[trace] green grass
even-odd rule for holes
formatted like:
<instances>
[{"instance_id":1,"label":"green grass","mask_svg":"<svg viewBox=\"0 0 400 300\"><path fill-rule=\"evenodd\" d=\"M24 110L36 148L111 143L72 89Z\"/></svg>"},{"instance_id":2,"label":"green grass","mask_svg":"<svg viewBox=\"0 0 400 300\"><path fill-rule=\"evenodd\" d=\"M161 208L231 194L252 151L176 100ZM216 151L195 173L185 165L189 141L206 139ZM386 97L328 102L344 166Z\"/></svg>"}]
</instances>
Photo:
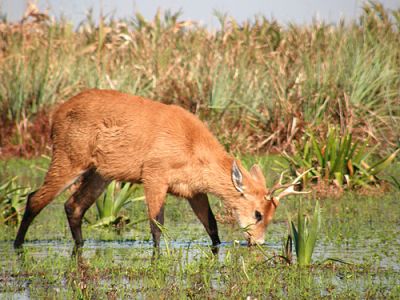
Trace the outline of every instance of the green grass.
<instances>
[{"instance_id":1,"label":"green grass","mask_svg":"<svg viewBox=\"0 0 400 300\"><path fill-rule=\"evenodd\" d=\"M250 249L233 241L244 241L241 232L235 225L219 224L220 234L223 244L217 257L211 254L209 238L185 201L171 197L167 199L165 229L169 238L161 240L161 258L152 261L152 244L148 221L120 228L104 227L92 227L86 223L82 226L86 243L83 249L81 262L71 258L73 244L63 207L67 194L60 196L39 215L29 230L23 255L16 253L11 246L16 232L16 227L0 225L0 281L0 298L10 299L14 297L28 295L32 298L79 298L86 299L113 298L193 298L197 299L212 298L220 299L233 298L284 298L291 299L314 298L375 298L395 299L400 296L399 284L400 244L398 237L400 208L398 204L399 192L395 191L382 195L359 195L346 191L340 199L319 200L321 208L321 225L312 263L309 267L300 268L295 264L289 265L279 259L283 238L287 236L287 214L297 215L299 196L283 200L272 223L268 228L266 238L267 244L260 249L256 247ZM33 176L38 170L28 171L32 165L47 162L15 160L0 163L7 166L7 176L12 176L25 170ZM146 218L146 209L144 203L138 201L131 204L125 212L132 221ZM312 215L316 201L305 196L301 205L304 212ZM221 212L219 200L212 197L212 206L215 213ZM349 264L325 262L327 258L335 258L343 260ZM263 161L269 163L271 159L257 159L248 157L246 162ZM88 218L94 218L96 208L92 207L88 213ZM400 169L396 163L391 171L396 177ZM278 176L270 171L265 175ZM32 185L39 184L32 180Z\"/></svg>"}]
</instances>

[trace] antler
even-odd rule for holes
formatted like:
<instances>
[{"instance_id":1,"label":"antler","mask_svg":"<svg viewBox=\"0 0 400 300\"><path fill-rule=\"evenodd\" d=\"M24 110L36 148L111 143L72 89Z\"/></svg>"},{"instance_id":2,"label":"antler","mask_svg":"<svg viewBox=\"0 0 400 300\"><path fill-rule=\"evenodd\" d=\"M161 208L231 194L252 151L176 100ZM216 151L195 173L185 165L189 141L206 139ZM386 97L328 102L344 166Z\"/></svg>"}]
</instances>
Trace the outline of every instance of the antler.
<instances>
[{"instance_id":1,"label":"antler","mask_svg":"<svg viewBox=\"0 0 400 300\"><path fill-rule=\"evenodd\" d=\"M299 184L300 179L312 169L309 169L298 176L292 183L284 185L282 184L283 176L286 171L282 172L280 176L279 182L271 189L267 198L269 200L275 200L279 202L282 198L291 194L306 194L312 192L310 191L295 191L294 188L295 185ZM280 194L274 197L273 195L276 191L284 189Z\"/></svg>"}]
</instances>

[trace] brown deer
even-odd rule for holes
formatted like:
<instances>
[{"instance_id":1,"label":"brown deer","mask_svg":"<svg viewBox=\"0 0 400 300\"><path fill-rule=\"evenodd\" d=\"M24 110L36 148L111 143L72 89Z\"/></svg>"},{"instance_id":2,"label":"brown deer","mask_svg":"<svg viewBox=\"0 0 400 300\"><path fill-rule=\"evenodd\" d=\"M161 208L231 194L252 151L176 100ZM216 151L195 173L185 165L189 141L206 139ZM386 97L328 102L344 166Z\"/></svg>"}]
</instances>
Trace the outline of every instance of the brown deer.
<instances>
[{"instance_id":1,"label":"brown deer","mask_svg":"<svg viewBox=\"0 0 400 300\"><path fill-rule=\"evenodd\" d=\"M280 196L273 197L266 188L264 177L259 166L254 165L249 172L236 160L228 154L202 122L192 114L177 106L164 104L139 97L108 90L88 90L77 95L59 106L53 115L51 132L52 146L52 160L43 184L39 189L28 196L25 213L13 246L18 247L22 245L29 226L37 214L57 196L80 178L78 187L71 197L65 202L65 210L76 247L83 245L81 225L84 214L100 195L111 180L143 184L154 245L159 246L161 232L157 222L164 224L164 205L167 193L187 199L194 212L205 228L215 246L220 243L216 221L209 204L207 193L215 195L221 199L225 205L233 211L241 227L246 228L245 235L249 244L263 243L265 230L273 215L281 197L294 192L292 186L282 192Z\"/></svg>"}]
</instances>

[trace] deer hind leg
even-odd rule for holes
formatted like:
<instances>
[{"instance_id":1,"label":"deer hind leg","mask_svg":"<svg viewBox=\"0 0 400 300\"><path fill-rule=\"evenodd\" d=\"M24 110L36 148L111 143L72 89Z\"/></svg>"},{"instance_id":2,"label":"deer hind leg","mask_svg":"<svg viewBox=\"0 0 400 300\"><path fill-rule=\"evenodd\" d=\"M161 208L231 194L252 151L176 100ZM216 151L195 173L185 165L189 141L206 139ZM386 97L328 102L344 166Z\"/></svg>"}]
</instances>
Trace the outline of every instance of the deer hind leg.
<instances>
[{"instance_id":1,"label":"deer hind leg","mask_svg":"<svg viewBox=\"0 0 400 300\"><path fill-rule=\"evenodd\" d=\"M82 223L82 219L85 213L89 207L93 204L103 191L108 183L104 178L93 169L91 169L84 174L82 180L81 184L71 197L66 201L65 206L65 210L68 220L72 235L75 242L76 247L81 247L83 244L82 232L81 227Z\"/></svg>"},{"instance_id":2,"label":"deer hind leg","mask_svg":"<svg viewBox=\"0 0 400 300\"><path fill-rule=\"evenodd\" d=\"M215 247L221 243L219 238L217 224L216 220L209 204L208 198L206 194L200 193L191 198L187 199L193 210L196 215L205 228L212 241L212 245ZM216 248L213 248L213 252L217 252Z\"/></svg>"},{"instance_id":3,"label":"deer hind leg","mask_svg":"<svg viewBox=\"0 0 400 300\"><path fill-rule=\"evenodd\" d=\"M155 248L159 248L160 238L161 234L161 230L157 223L164 225L164 207L167 191L167 186L146 183L144 187L145 196L147 205L151 231Z\"/></svg>"},{"instance_id":4,"label":"deer hind leg","mask_svg":"<svg viewBox=\"0 0 400 300\"><path fill-rule=\"evenodd\" d=\"M14 247L17 248L21 246L24 242L25 236L28 229L33 220L40 212L47 205L57 196L61 193L68 187L76 181L85 170L77 168L72 168L68 159L61 156L53 155L53 159L51 163L43 184L38 190L30 194L27 199L26 208L14 243Z\"/></svg>"}]
</instances>

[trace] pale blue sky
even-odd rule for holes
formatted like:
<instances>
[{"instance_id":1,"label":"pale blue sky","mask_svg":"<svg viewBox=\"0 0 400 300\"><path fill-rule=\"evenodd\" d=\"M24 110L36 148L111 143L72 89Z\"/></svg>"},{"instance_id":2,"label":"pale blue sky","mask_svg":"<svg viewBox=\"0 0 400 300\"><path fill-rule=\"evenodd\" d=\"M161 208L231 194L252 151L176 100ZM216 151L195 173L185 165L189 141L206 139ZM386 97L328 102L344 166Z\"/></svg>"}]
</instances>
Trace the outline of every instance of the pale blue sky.
<instances>
[{"instance_id":1,"label":"pale blue sky","mask_svg":"<svg viewBox=\"0 0 400 300\"><path fill-rule=\"evenodd\" d=\"M132 17L137 10L150 20L154 15L159 7L162 11L169 9L174 12L181 9L183 14L181 20L194 20L213 28L219 24L213 14L214 10L226 13L240 22L252 18L256 15L263 15L267 17L273 17L282 22L309 23L314 17L329 22L336 22L343 17L348 20L357 17L362 7L363 0L217 0L205 0L197 1L181 0L175 1L167 0L55 0L38 0L39 7L43 9L47 7L52 15L58 16L62 13L76 24L83 19L89 8L94 8L94 15L98 17L101 6L104 14L111 14L117 17ZM0 9L2 14L6 14L10 21L18 20L22 16L27 0L0 0ZM400 0L381 0L385 7L393 9L400 9Z\"/></svg>"}]
</instances>

